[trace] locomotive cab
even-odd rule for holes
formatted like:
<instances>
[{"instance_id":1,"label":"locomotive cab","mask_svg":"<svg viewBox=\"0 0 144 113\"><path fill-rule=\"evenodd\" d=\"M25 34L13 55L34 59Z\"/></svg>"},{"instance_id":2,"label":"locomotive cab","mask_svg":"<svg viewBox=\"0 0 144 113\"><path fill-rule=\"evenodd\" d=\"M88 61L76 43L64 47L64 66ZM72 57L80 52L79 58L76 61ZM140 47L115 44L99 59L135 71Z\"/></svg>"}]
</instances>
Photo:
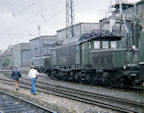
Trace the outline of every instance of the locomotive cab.
<instances>
[{"instance_id":1,"label":"locomotive cab","mask_svg":"<svg viewBox=\"0 0 144 113\"><path fill-rule=\"evenodd\" d=\"M119 37L115 37L108 36L104 37L99 41L94 41L94 51L93 49L90 53L91 57L91 62L92 66L97 72L101 72L101 78L103 83L107 85L110 85L116 87L123 87L123 85L127 86L135 84L138 78L137 78L139 73L138 72L138 51L139 50L135 49L134 53L132 49L121 48L117 46L118 42L121 38Z\"/></svg>"},{"instance_id":2,"label":"locomotive cab","mask_svg":"<svg viewBox=\"0 0 144 113\"><path fill-rule=\"evenodd\" d=\"M89 66L94 69L100 70L108 68L107 69L113 68L113 63L112 65L113 61L111 60L119 60L117 59L111 59L112 57L112 53L113 55L115 51L116 52L115 54L119 52L120 55L121 53L124 49L122 49L118 48L118 41L122 38L120 37L111 35L107 35L103 36L99 35L101 36L96 36L88 40L81 43L81 57L82 55L81 61L82 59L81 64L88 67ZM116 65L121 65L117 63ZM120 56L123 57L123 56L124 55ZM124 62L119 62L122 63Z\"/></svg>"},{"instance_id":3,"label":"locomotive cab","mask_svg":"<svg viewBox=\"0 0 144 113\"><path fill-rule=\"evenodd\" d=\"M126 49L120 48L118 46L118 42L121 38L122 37L106 36L104 37L103 37L99 39L93 41L94 45L94 49L90 51L92 52L90 53L91 57L91 61L92 67L98 70L110 70L116 68L121 68L119 67L125 65Z\"/></svg>"}]
</instances>

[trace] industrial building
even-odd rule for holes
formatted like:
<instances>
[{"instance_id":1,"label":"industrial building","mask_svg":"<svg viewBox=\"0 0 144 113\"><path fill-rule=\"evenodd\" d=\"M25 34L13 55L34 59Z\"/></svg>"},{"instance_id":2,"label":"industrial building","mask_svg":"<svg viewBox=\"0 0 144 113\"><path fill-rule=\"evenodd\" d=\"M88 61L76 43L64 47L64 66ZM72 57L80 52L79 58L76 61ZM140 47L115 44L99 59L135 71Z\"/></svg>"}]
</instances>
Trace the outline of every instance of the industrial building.
<instances>
[{"instance_id":1,"label":"industrial building","mask_svg":"<svg viewBox=\"0 0 144 113\"><path fill-rule=\"evenodd\" d=\"M138 37L140 37L141 25L140 20L141 22L143 17L144 19L144 1L141 1L134 4L130 3L123 1L125 2L119 3L122 1L117 1L116 4L112 5L112 8L115 9L111 11L112 15L99 21L100 25L100 29L103 30L103 28L109 24L109 28L110 32L116 35L124 37L120 43L119 44L120 47L127 48L131 48L133 44L134 45L138 48L139 46L139 42Z\"/></svg>"},{"instance_id":2,"label":"industrial building","mask_svg":"<svg viewBox=\"0 0 144 113\"><path fill-rule=\"evenodd\" d=\"M47 56L49 53L50 55L50 50L51 46L53 46L57 44L58 42L57 35L53 35L49 36L50 35L46 36L40 36L30 40L30 46L32 57L33 59L34 57Z\"/></svg>"},{"instance_id":3,"label":"industrial building","mask_svg":"<svg viewBox=\"0 0 144 113\"><path fill-rule=\"evenodd\" d=\"M30 44L28 43L19 43L21 44L17 44L13 46L12 51L12 66L13 68L16 64L18 67L29 67L31 65L31 61L32 57L31 58Z\"/></svg>"},{"instance_id":4,"label":"industrial building","mask_svg":"<svg viewBox=\"0 0 144 113\"><path fill-rule=\"evenodd\" d=\"M58 30L56 35L51 35L39 36L35 38L30 40L30 43L23 43L17 44L12 47L12 51L11 54L3 55L0 56L0 63L1 67L2 67L4 59L2 58L10 57L7 59L10 59L10 63L9 67L14 67L14 65L18 65L20 67L30 67L32 58L44 56L48 56L50 54L50 50L51 48L62 44L66 39L77 38L81 36L82 34L87 33L101 31L109 31L114 34L120 36L124 37L120 43L118 44L120 47L127 48L131 48L132 45L135 45L138 49L139 45L139 41L138 38L140 35L141 28L141 24L140 22L136 20L144 19L144 1L141 1L134 4L129 3L125 2L122 2L122 4L117 3L113 5L112 6L113 9L111 13L112 13L111 16L104 18L97 23L80 23L73 25L74 31L74 37L69 36L71 31L71 25L70 28L65 28ZM67 37L66 33L66 29L67 31L69 35ZM120 7L122 7L122 12L120 8Z\"/></svg>"},{"instance_id":5,"label":"industrial building","mask_svg":"<svg viewBox=\"0 0 144 113\"><path fill-rule=\"evenodd\" d=\"M74 27L74 37L79 37L83 34L85 33L89 33L93 30L99 30L99 23L77 23L79 24L75 24ZM66 37L66 29L68 28L62 28L64 29L57 30L57 38L60 40L64 40L68 38L72 38L70 36L71 32L70 34L71 31L71 28L69 28L68 32L69 36Z\"/></svg>"}]
</instances>

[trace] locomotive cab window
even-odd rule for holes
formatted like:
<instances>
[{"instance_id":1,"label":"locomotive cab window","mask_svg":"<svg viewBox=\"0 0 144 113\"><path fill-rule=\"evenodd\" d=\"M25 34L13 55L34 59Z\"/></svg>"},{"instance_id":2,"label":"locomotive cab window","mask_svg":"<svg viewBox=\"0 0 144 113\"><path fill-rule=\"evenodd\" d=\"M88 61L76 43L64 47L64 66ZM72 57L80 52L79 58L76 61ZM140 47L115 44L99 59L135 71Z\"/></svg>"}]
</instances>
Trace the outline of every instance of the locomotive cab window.
<instances>
[{"instance_id":1,"label":"locomotive cab window","mask_svg":"<svg viewBox=\"0 0 144 113\"><path fill-rule=\"evenodd\" d=\"M109 48L109 42L107 41L102 41L102 48L105 49Z\"/></svg>"},{"instance_id":2,"label":"locomotive cab window","mask_svg":"<svg viewBox=\"0 0 144 113\"><path fill-rule=\"evenodd\" d=\"M80 49L78 44L76 47L76 53L80 53Z\"/></svg>"},{"instance_id":3,"label":"locomotive cab window","mask_svg":"<svg viewBox=\"0 0 144 113\"><path fill-rule=\"evenodd\" d=\"M89 46L89 50L91 47L91 42L89 42L88 44Z\"/></svg>"},{"instance_id":4,"label":"locomotive cab window","mask_svg":"<svg viewBox=\"0 0 144 113\"><path fill-rule=\"evenodd\" d=\"M94 49L100 49L100 41L94 41Z\"/></svg>"},{"instance_id":5,"label":"locomotive cab window","mask_svg":"<svg viewBox=\"0 0 144 113\"><path fill-rule=\"evenodd\" d=\"M116 41L111 41L110 45L111 47L111 49L116 49Z\"/></svg>"}]
</instances>

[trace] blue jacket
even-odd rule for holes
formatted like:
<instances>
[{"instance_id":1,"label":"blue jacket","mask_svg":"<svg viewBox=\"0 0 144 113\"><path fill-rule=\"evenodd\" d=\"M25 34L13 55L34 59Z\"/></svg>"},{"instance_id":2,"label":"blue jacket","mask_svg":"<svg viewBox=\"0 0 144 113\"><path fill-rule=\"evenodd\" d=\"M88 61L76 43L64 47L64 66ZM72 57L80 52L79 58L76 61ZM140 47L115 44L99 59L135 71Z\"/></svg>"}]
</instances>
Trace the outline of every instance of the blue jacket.
<instances>
[{"instance_id":1,"label":"blue jacket","mask_svg":"<svg viewBox=\"0 0 144 113\"><path fill-rule=\"evenodd\" d=\"M21 74L19 70L15 69L12 71L12 78L15 79L19 79L21 76Z\"/></svg>"}]
</instances>

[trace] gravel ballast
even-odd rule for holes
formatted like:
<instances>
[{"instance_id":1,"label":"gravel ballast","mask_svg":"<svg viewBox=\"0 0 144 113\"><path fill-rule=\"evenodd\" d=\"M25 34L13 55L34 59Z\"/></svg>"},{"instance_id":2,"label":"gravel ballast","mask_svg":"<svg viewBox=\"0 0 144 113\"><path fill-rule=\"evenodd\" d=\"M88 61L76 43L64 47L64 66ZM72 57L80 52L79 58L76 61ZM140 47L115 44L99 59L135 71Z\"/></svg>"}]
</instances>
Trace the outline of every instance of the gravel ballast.
<instances>
[{"instance_id":1,"label":"gravel ballast","mask_svg":"<svg viewBox=\"0 0 144 113\"><path fill-rule=\"evenodd\" d=\"M12 93L12 94L28 100L39 105L46 107L60 113L116 113L116 112L102 108L95 106L90 105L76 101L65 98L60 97L49 94L46 94L42 92L38 92L37 95L32 95L30 92L30 90L22 88L19 89L19 92L16 92L14 84L13 86L5 84L1 82L0 83L0 89L7 92ZM6 79L10 79L8 78L2 74L0 74L0 78ZM24 75L23 75L24 78L28 76ZM39 78L39 80L40 82L42 78ZM55 85L57 82L59 81L55 81Z\"/></svg>"}]
</instances>

